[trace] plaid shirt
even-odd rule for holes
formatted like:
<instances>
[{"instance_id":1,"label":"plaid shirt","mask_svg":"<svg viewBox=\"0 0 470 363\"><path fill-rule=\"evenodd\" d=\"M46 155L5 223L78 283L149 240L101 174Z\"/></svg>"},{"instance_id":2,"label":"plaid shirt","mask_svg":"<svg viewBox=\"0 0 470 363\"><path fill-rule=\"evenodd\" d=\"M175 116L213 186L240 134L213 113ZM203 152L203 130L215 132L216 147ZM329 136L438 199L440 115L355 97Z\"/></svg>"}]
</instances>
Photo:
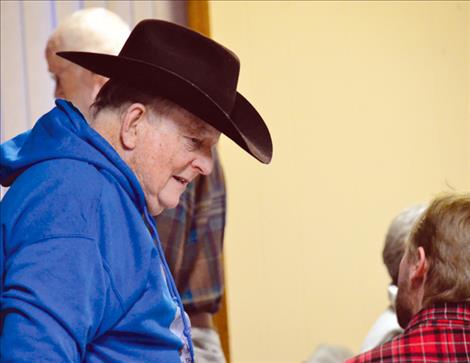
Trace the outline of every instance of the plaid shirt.
<instances>
[{"instance_id":1,"label":"plaid shirt","mask_svg":"<svg viewBox=\"0 0 470 363\"><path fill-rule=\"evenodd\" d=\"M189 185L181 197L179 205L175 209L166 210L155 218L160 238L165 255L186 311L190 313L203 312L215 313L219 308L224 286L222 252L226 210L226 196L224 176L216 151L214 157L214 168L211 174L207 176L201 176Z\"/></svg>"},{"instance_id":2,"label":"plaid shirt","mask_svg":"<svg viewBox=\"0 0 470 363\"><path fill-rule=\"evenodd\" d=\"M430 308L424 309L414 316L403 333L389 342L375 348L345 362L347 363L370 363L374 362L395 363L466 363L470 363L470 303L444 303L437 304Z\"/></svg>"}]
</instances>

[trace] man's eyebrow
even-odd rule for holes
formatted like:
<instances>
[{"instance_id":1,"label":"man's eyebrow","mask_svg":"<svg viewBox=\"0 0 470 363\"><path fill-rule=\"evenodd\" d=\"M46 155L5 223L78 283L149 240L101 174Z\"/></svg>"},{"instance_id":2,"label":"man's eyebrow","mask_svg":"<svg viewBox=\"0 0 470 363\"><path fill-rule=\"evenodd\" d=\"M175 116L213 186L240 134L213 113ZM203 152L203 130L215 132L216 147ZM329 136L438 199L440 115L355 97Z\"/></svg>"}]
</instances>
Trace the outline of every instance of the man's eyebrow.
<instances>
[{"instance_id":1,"label":"man's eyebrow","mask_svg":"<svg viewBox=\"0 0 470 363\"><path fill-rule=\"evenodd\" d=\"M187 131L193 133L201 134L205 136L206 135L211 133L210 131L209 125L202 121L197 120L193 120L184 123L183 128Z\"/></svg>"}]
</instances>

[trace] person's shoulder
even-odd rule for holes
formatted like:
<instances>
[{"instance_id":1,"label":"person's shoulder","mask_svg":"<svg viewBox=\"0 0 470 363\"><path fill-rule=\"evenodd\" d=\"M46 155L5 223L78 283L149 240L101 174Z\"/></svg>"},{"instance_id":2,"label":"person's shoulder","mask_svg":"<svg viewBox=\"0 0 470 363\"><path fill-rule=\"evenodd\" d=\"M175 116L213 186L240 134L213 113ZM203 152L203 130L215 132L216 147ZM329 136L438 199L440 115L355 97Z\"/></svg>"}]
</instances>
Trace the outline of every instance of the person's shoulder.
<instances>
[{"instance_id":1,"label":"person's shoulder","mask_svg":"<svg viewBox=\"0 0 470 363\"><path fill-rule=\"evenodd\" d=\"M389 306L377 319L369 331L361 347L361 352L369 350L377 346L385 343L389 341L394 337L402 333L404 329L401 329L397 321L396 313Z\"/></svg>"},{"instance_id":2,"label":"person's shoulder","mask_svg":"<svg viewBox=\"0 0 470 363\"><path fill-rule=\"evenodd\" d=\"M364 352L356 356L345 361L345 363L371 363L375 362L388 363L392 363L398 361L402 353L399 349L403 346L402 341L403 333L402 335L397 336L392 340L388 342L378 346L370 350Z\"/></svg>"},{"instance_id":3,"label":"person's shoulder","mask_svg":"<svg viewBox=\"0 0 470 363\"><path fill-rule=\"evenodd\" d=\"M67 197L77 197L84 198L94 196L100 192L106 180L101 174L97 168L87 162L71 159L53 159L44 161L31 166L20 175L11 187L14 190L19 189L24 197L30 193L47 195L54 194L54 195L68 193Z\"/></svg>"},{"instance_id":4,"label":"person's shoulder","mask_svg":"<svg viewBox=\"0 0 470 363\"><path fill-rule=\"evenodd\" d=\"M24 172L33 174L40 179L49 180L54 179L58 181L66 180L68 183L72 180L83 181L87 180L91 178L97 181L101 178L102 179L100 171L93 165L85 161L74 159L62 158L64 159L52 159L40 162L30 167L30 168ZM75 184L68 184L72 186Z\"/></svg>"},{"instance_id":5,"label":"person's shoulder","mask_svg":"<svg viewBox=\"0 0 470 363\"><path fill-rule=\"evenodd\" d=\"M76 160L62 159L57 159L40 162L30 167L21 174L14 182L2 200L2 222L9 230L11 239L19 238L24 241L31 241L58 235L78 235L93 236L96 229L96 216L101 197L102 190L106 179L90 164Z\"/></svg>"},{"instance_id":6,"label":"person's shoulder","mask_svg":"<svg viewBox=\"0 0 470 363\"><path fill-rule=\"evenodd\" d=\"M69 159L51 159L34 164L21 173L13 183L5 197L5 202L8 203L11 198L17 206L26 202L43 203L46 201L56 204L62 200L67 199L69 203L74 200L78 202L83 203L95 198L101 191L105 180L96 169L95 167L85 162Z\"/></svg>"}]
</instances>

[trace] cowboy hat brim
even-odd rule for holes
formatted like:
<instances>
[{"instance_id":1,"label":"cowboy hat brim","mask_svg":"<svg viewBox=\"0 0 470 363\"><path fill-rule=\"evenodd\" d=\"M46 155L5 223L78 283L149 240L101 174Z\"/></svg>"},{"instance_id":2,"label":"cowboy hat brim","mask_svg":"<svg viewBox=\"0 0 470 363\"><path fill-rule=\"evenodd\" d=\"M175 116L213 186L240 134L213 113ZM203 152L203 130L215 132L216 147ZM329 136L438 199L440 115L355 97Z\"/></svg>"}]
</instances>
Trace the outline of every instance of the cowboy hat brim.
<instances>
[{"instance_id":1,"label":"cowboy hat brim","mask_svg":"<svg viewBox=\"0 0 470 363\"><path fill-rule=\"evenodd\" d=\"M268 164L272 158L272 141L268 129L260 115L255 109L240 93L236 92L234 105L230 114L224 111L213 98L193 83L168 69L143 61L123 56L117 56L105 54L87 52L67 51L56 54L95 73L106 77L125 81L137 88L142 88L169 99L192 113L224 134L250 154L263 163Z\"/></svg>"}]
</instances>

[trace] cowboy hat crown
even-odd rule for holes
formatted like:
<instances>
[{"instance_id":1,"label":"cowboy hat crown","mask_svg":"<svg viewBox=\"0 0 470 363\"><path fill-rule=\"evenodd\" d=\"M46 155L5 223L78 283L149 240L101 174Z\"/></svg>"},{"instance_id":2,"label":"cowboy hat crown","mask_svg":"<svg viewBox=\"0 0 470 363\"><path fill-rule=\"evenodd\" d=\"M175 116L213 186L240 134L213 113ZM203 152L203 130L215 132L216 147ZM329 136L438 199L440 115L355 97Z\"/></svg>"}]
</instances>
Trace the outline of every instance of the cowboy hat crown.
<instances>
[{"instance_id":1,"label":"cowboy hat crown","mask_svg":"<svg viewBox=\"0 0 470 363\"><path fill-rule=\"evenodd\" d=\"M230 138L246 151L263 163L269 163L272 157L272 143L269 131L262 118L252 105L236 90L240 66L239 60L235 54L223 46L199 33L170 22L149 19L137 23L118 56L97 53L70 51L57 53L58 55L91 71L109 78L124 81L139 89L143 89L153 94L167 98L194 114Z\"/></svg>"}]
</instances>

